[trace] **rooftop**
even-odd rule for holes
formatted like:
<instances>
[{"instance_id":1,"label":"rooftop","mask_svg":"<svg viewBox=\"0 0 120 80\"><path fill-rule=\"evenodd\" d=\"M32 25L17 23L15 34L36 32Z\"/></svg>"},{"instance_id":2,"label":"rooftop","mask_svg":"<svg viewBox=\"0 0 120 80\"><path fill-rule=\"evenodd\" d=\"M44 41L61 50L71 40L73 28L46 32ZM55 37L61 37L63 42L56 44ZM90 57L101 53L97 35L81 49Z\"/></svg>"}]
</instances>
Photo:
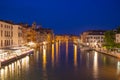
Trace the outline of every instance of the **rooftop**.
<instances>
[{"instance_id":1,"label":"rooftop","mask_svg":"<svg viewBox=\"0 0 120 80\"><path fill-rule=\"evenodd\" d=\"M13 21L9 20L0 20L1 22L5 22L10 24L14 24Z\"/></svg>"}]
</instances>

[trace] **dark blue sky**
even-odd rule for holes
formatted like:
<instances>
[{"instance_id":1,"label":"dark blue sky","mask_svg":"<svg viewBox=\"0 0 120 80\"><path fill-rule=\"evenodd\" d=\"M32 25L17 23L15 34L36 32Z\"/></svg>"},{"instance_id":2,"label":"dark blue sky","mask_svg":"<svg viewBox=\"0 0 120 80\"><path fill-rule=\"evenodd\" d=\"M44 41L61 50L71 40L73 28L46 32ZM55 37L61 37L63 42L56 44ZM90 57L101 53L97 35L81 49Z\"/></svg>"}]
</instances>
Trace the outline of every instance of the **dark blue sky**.
<instances>
[{"instance_id":1,"label":"dark blue sky","mask_svg":"<svg viewBox=\"0 0 120 80\"><path fill-rule=\"evenodd\" d=\"M47 27L53 29L55 33L59 34L61 33L65 33L78 34L84 31L91 29L111 29L116 28L117 25L120 25L120 0L0 0L0 19L8 20L12 20L15 22L25 22L31 24L32 24L33 21L36 21L37 24L42 24L42 26L47 28Z\"/></svg>"}]
</instances>

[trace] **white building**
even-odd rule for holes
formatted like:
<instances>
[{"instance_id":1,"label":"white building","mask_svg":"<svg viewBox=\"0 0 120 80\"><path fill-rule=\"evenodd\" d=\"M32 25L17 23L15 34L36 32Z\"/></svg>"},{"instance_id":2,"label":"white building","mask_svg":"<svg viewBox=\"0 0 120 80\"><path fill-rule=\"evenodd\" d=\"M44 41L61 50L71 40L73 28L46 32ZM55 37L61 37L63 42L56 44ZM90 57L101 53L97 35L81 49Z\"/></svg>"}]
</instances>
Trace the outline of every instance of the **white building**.
<instances>
[{"instance_id":1,"label":"white building","mask_svg":"<svg viewBox=\"0 0 120 80\"><path fill-rule=\"evenodd\" d=\"M120 43L120 33L118 33L115 35L116 41L116 43Z\"/></svg>"},{"instance_id":2,"label":"white building","mask_svg":"<svg viewBox=\"0 0 120 80\"><path fill-rule=\"evenodd\" d=\"M83 43L84 44L85 44L92 47L99 47L99 49L102 45L103 43L104 45L104 35L105 31L101 30L92 30L84 32L81 36L82 36L81 39ZM84 33L88 33L86 34L84 36Z\"/></svg>"},{"instance_id":3,"label":"white building","mask_svg":"<svg viewBox=\"0 0 120 80\"><path fill-rule=\"evenodd\" d=\"M13 46L18 46L22 45L23 41L22 36L22 26L18 25L13 25Z\"/></svg>"},{"instance_id":4,"label":"white building","mask_svg":"<svg viewBox=\"0 0 120 80\"><path fill-rule=\"evenodd\" d=\"M0 22L0 48L11 47L13 44L13 24L9 22L1 21Z\"/></svg>"},{"instance_id":5,"label":"white building","mask_svg":"<svg viewBox=\"0 0 120 80\"><path fill-rule=\"evenodd\" d=\"M94 35L90 34L92 35L87 35L87 41L86 39L87 43L86 44L92 47L101 47L104 42L104 35L100 35L98 34Z\"/></svg>"},{"instance_id":6,"label":"white building","mask_svg":"<svg viewBox=\"0 0 120 80\"><path fill-rule=\"evenodd\" d=\"M21 43L22 38L21 35L22 35L21 32L21 27L19 25L15 25L11 22L10 21L6 21L0 20L0 48L5 48L15 46L19 46Z\"/></svg>"}]
</instances>

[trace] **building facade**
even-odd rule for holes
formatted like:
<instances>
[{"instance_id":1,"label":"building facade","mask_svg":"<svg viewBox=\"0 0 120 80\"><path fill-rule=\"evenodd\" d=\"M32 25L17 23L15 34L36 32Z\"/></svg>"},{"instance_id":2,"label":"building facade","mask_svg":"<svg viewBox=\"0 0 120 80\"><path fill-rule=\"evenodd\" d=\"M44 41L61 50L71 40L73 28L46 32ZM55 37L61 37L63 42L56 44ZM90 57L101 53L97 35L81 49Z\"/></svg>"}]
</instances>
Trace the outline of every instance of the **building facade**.
<instances>
[{"instance_id":1,"label":"building facade","mask_svg":"<svg viewBox=\"0 0 120 80\"><path fill-rule=\"evenodd\" d=\"M12 22L2 21L1 19L0 24L0 48L2 48L11 47L13 44L13 26Z\"/></svg>"},{"instance_id":2,"label":"building facade","mask_svg":"<svg viewBox=\"0 0 120 80\"><path fill-rule=\"evenodd\" d=\"M80 43L84 44L85 46L86 44L87 40L86 42L87 38L86 40L88 33L89 35L89 31L85 31L87 32L83 32L80 36Z\"/></svg>"},{"instance_id":3,"label":"building facade","mask_svg":"<svg viewBox=\"0 0 120 80\"><path fill-rule=\"evenodd\" d=\"M13 46L21 46L23 44L22 31L22 26L18 25L13 25L13 39L12 37L13 41Z\"/></svg>"},{"instance_id":4,"label":"building facade","mask_svg":"<svg viewBox=\"0 0 120 80\"><path fill-rule=\"evenodd\" d=\"M0 48L7 48L15 46L19 46L22 45L23 41L22 36L22 26L14 24L14 23L10 21L6 21L0 20Z\"/></svg>"},{"instance_id":5,"label":"building facade","mask_svg":"<svg viewBox=\"0 0 120 80\"><path fill-rule=\"evenodd\" d=\"M38 28L37 30L36 28L37 36L37 40L36 38L37 42L41 42L39 43L44 42L51 43L54 38L54 35L53 30L45 28Z\"/></svg>"},{"instance_id":6,"label":"building facade","mask_svg":"<svg viewBox=\"0 0 120 80\"><path fill-rule=\"evenodd\" d=\"M14 22L8 21L0 20L0 48L7 48L11 47L18 46L26 45L31 42L40 43L45 41L49 43L50 41L51 43L54 38L54 35L53 30L45 28L40 28L42 27L38 28L35 27L37 27L35 21L32 25L32 26L27 25L29 24L21 24L23 23L17 24L12 23Z\"/></svg>"},{"instance_id":7,"label":"building facade","mask_svg":"<svg viewBox=\"0 0 120 80\"><path fill-rule=\"evenodd\" d=\"M120 33L116 33L118 34L115 34L115 38L116 38L115 42L118 43L120 43Z\"/></svg>"},{"instance_id":8,"label":"building facade","mask_svg":"<svg viewBox=\"0 0 120 80\"><path fill-rule=\"evenodd\" d=\"M101 30L89 30L91 31L84 32L81 36L81 42L86 45L93 47L100 47L98 48L102 47L103 43L104 45L104 35L105 31Z\"/></svg>"}]
</instances>

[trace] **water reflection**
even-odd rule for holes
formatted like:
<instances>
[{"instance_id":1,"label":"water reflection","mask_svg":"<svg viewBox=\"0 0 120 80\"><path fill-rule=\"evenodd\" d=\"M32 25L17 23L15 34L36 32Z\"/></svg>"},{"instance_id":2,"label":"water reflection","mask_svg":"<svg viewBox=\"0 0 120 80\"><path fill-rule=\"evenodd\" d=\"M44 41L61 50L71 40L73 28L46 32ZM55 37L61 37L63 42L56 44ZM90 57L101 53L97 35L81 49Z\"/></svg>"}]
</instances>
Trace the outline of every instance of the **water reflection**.
<instances>
[{"instance_id":1,"label":"water reflection","mask_svg":"<svg viewBox=\"0 0 120 80\"><path fill-rule=\"evenodd\" d=\"M47 80L47 75L46 64L47 64L46 55L47 45L43 45L43 80Z\"/></svg>"},{"instance_id":2,"label":"water reflection","mask_svg":"<svg viewBox=\"0 0 120 80\"><path fill-rule=\"evenodd\" d=\"M56 65L58 62L58 53L59 55L58 51L59 47L58 49L58 42L56 42Z\"/></svg>"},{"instance_id":3,"label":"water reflection","mask_svg":"<svg viewBox=\"0 0 120 80\"><path fill-rule=\"evenodd\" d=\"M95 80L98 76L98 53L96 52L94 53L93 66L93 73Z\"/></svg>"},{"instance_id":4,"label":"water reflection","mask_svg":"<svg viewBox=\"0 0 120 80\"><path fill-rule=\"evenodd\" d=\"M39 50L37 50L35 56L36 61L38 62L39 60L39 52L40 54Z\"/></svg>"},{"instance_id":5,"label":"water reflection","mask_svg":"<svg viewBox=\"0 0 120 80\"><path fill-rule=\"evenodd\" d=\"M87 61L86 59L87 68L89 68L89 66L90 58L89 60L90 53L87 53L87 59L86 57Z\"/></svg>"},{"instance_id":6,"label":"water reflection","mask_svg":"<svg viewBox=\"0 0 120 80\"><path fill-rule=\"evenodd\" d=\"M74 45L69 42L69 44L66 40L66 42L59 44L61 42L56 42L50 46L48 47L48 44L46 45L41 45L40 50L39 52L35 51L35 54L31 56L26 56L25 58L18 60L13 63L1 68L0 71L0 80L120 80L120 61L112 57L102 54L100 54L94 51L88 51L80 52L80 50L78 46L74 44ZM61 51L59 51L59 50L61 46ZM57 66L58 64L59 61L59 66ZM51 49L49 50L48 48L49 48ZM68 53L69 51L69 55ZM59 53L60 52L62 53Z\"/></svg>"},{"instance_id":7,"label":"water reflection","mask_svg":"<svg viewBox=\"0 0 120 80\"><path fill-rule=\"evenodd\" d=\"M120 61L118 61L117 64L117 71L118 79L120 80Z\"/></svg>"},{"instance_id":8,"label":"water reflection","mask_svg":"<svg viewBox=\"0 0 120 80\"><path fill-rule=\"evenodd\" d=\"M61 41L59 41L58 45L59 47L58 52L59 50L58 55L59 57L59 54L61 50L60 51Z\"/></svg>"},{"instance_id":9,"label":"water reflection","mask_svg":"<svg viewBox=\"0 0 120 80\"><path fill-rule=\"evenodd\" d=\"M66 40L66 62L68 62L68 40Z\"/></svg>"},{"instance_id":10,"label":"water reflection","mask_svg":"<svg viewBox=\"0 0 120 80\"><path fill-rule=\"evenodd\" d=\"M77 45L74 44L73 47L74 45L74 66L77 67Z\"/></svg>"},{"instance_id":11,"label":"water reflection","mask_svg":"<svg viewBox=\"0 0 120 80\"><path fill-rule=\"evenodd\" d=\"M46 45L43 45L43 69L46 70Z\"/></svg>"},{"instance_id":12,"label":"water reflection","mask_svg":"<svg viewBox=\"0 0 120 80\"><path fill-rule=\"evenodd\" d=\"M103 56L103 63L106 64L106 58L107 57Z\"/></svg>"},{"instance_id":13,"label":"water reflection","mask_svg":"<svg viewBox=\"0 0 120 80\"><path fill-rule=\"evenodd\" d=\"M52 44L52 68L54 65L54 44Z\"/></svg>"},{"instance_id":14,"label":"water reflection","mask_svg":"<svg viewBox=\"0 0 120 80\"><path fill-rule=\"evenodd\" d=\"M8 65L9 66L6 66L1 69L0 70L0 80L8 80L9 77L9 80L16 80L20 77L22 77L22 74L21 73L25 71L28 71L29 69L29 57L27 56L25 57L24 58L17 61L13 63ZM21 75L20 76L20 74L21 74Z\"/></svg>"}]
</instances>

